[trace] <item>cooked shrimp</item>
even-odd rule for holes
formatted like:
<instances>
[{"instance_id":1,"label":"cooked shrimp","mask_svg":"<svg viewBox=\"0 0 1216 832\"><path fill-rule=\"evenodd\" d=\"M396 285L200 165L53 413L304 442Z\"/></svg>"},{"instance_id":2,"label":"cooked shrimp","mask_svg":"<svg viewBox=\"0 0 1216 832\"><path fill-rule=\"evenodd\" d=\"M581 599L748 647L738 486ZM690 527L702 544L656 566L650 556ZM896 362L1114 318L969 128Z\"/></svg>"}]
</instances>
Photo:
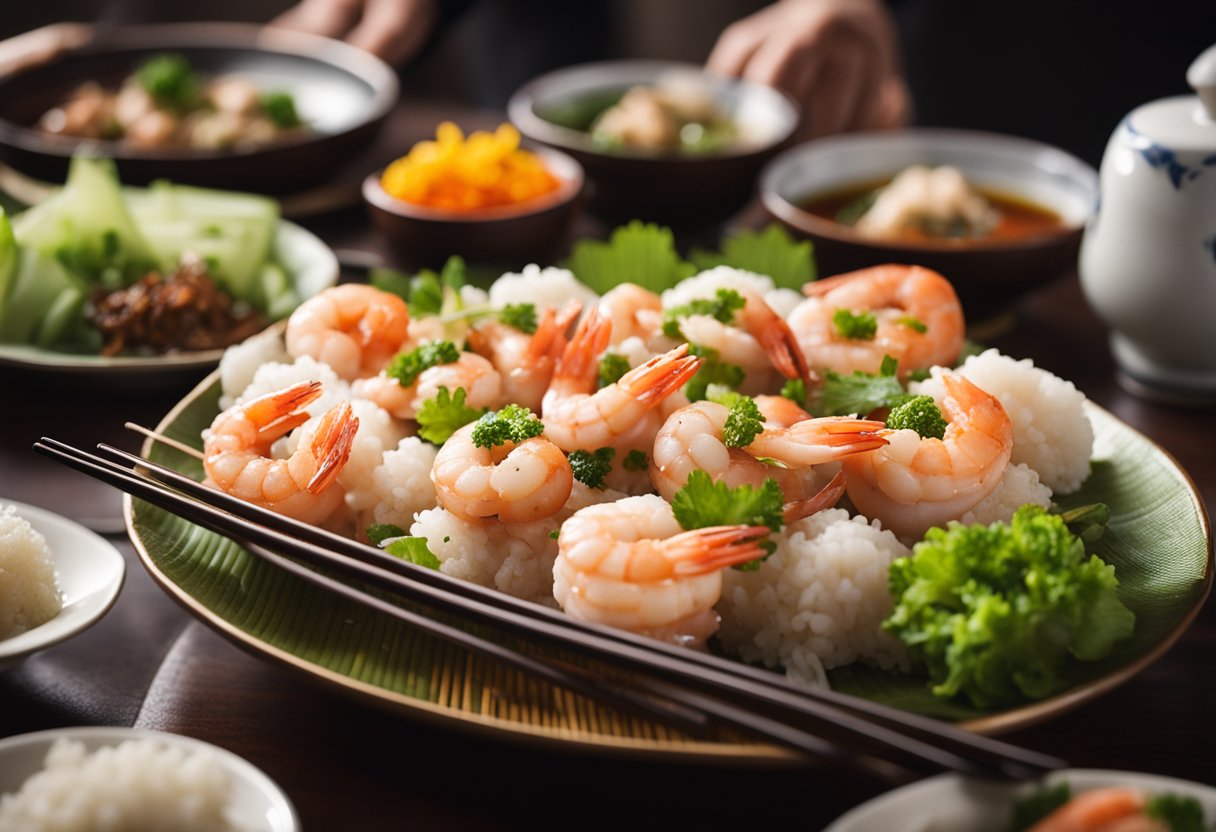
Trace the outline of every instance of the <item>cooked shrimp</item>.
<instances>
[{"instance_id":1,"label":"cooked shrimp","mask_svg":"<svg viewBox=\"0 0 1216 832\"><path fill-rule=\"evenodd\" d=\"M614 346L631 337L636 337L647 343L661 332L663 314L661 297L654 292L632 283L621 283L602 296L599 302L600 312L611 320L611 336L609 344Z\"/></svg>"},{"instance_id":2,"label":"cooked shrimp","mask_svg":"<svg viewBox=\"0 0 1216 832\"><path fill-rule=\"evenodd\" d=\"M784 396L776 395L757 395L754 400L766 423L773 426L787 428L798 422L812 418L811 414L792 400Z\"/></svg>"},{"instance_id":3,"label":"cooked shrimp","mask_svg":"<svg viewBox=\"0 0 1216 832\"><path fill-rule=\"evenodd\" d=\"M842 462L848 481L848 495L860 513L871 519L876 518L898 535L920 539L927 529L958 518L988 495L1000 481L1012 453L1013 437L1010 419L998 400L956 373L942 375L946 388L942 411L948 422L943 439L923 438L911 429L887 432L888 444L872 453L847 458Z\"/></svg>"},{"instance_id":4,"label":"cooked shrimp","mask_svg":"<svg viewBox=\"0 0 1216 832\"><path fill-rule=\"evenodd\" d=\"M732 487L746 484L758 487L767 479L776 479L786 501L804 500L818 490L817 478L808 479L808 467L838 460L883 446L887 441L874 433L883 428L882 422L836 417L802 420L788 427L768 424L747 448L729 448L723 441L724 427L729 410L724 405L700 400L669 416L656 437L650 464L651 480L657 491L671 501L694 470L703 470L716 482L721 481ZM776 460L780 465L767 464L758 457Z\"/></svg>"},{"instance_id":5,"label":"cooked shrimp","mask_svg":"<svg viewBox=\"0 0 1216 832\"><path fill-rule=\"evenodd\" d=\"M559 313L554 307L546 306L538 322L536 331L530 335L496 320L487 321L468 333L469 346L476 352L490 360L502 379L502 400L506 403L515 403L535 411L540 410L544 395L552 379L555 366L566 346L566 331L582 309L579 301L570 301Z\"/></svg>"},{"instance_id":6,"label":"cooked shrimp","mask_svg":"<svg viewBox=\"0 0 1216 832\"><path fill-rule=\"evenodd\" d=\"M472 440L473 423L458 430L444 443L435 460L431 473L440 505L462 519L475 521L495 517L504 522L529 522L551 516L560 510L571 493L573 481L572 471L564 452L542 435L517 444L509 442L488 448L475 446Z\"/></svg>"},{"instance_id":7,"label":"cooked shrimp","mask_svg":"<svg viewBox=\"0 0 1216 832\"><path fill-rule=\"evenodd\" d=\"M1143 815L1147 797L1140 790L1124 787L1107 787L1081 793L1031 827L1029 832L1168 832L1168 825Z\"/></svg>"},{"instance_id":8,"label":"cooked shrimp","mask_svg":"<svg viewBox=\"0 0 1216 832\"><path fill-rule=\"evenodd\" d=\"M462 387L466 394L466 406L474 408L499 406L503 399L503 386L501 376L486 358L471 352L461 352L457 361L430 367L418 374L413 384L404 385L397 379L382 372L375 376L353 381L351 389L354 396L372 401L399 419L414 419L425 401L436 396L441 387L446 387L451 394Z\"/></svg>"},{"instance_id":9,"label":"cooked shrimp","mask_svg":"<svg viewBox=\"0 0 1216 832\"><path fill-rule=\"evenodd\" d=\"M146 148L156 148L170 144L176 133L180 123L178 118L172 114L163 110L155 109L142 116L127 126L124 135L125 140L134 145Z\"/></svg>"},{"instance_id":10,"label":"cooked shrimp","mask_svg":"<svg viewBox=\"0 0 1216 832\"><path fill-rule=\"evenodd\" d=\"M747 287L740 286L732 289L744 298L744 307L736 312L732 323L726 325L709 315L694 315L683 319L680 324L681 330L691 343L717 350L721 361L741 366L750 376L774 368L785 378L809 380L809 370L804 356L790 327L768 304L759 293ZM761 385L761 389L771 389L771 385Z\"/></svg>"},{"instance_id":11,"label":"cooked shrimp","mask_svg":"<svg viewBox=\"0 0 1216 832\"><path fill-rule=\"evenodd\" d=\"M330 409L301 440L296 451L287 459L273 459L268 456L273 442L310 419L304 408L322 394L320 382L303 382L226 410L217 416L204 438L204 469L210 482L221 490L236 497L305 522L321 524L343 504L343 489L335 483L350 454L359 422L347 402Z\"/></svg>"},{"instance_id":12,"label":"cooked shrimp","mask_svg":"<svg viewBox=\"0 0 1216 832\"><path fill-rule=\"evenodd\" d=\"M582 508L562 524L558 540L559 554L554 566L554 597L565 612L577 618L620 628L687 646L700 646L718 629L719 617L713 608L721 595L722 568L764 556L758 540L770 532L763 526L722 526L682 531L669 504L657 495L645 495Z\"/></svg>"},{"instance_id":13,"label":"cooked shrimp","mask_svg":"<svg viewBox=\"0 0 1216 832\"><path fill-rule=\"evenodd\" d=\"M914 370L937 365L953 366L962 350L965 330L962 307L950 282L935 271L920 267L890 264L844 274L806 284L803 291L810 296L790 313L788 322L812 369L828 369L844 373L855 371L877 373L886 354L896 358L901 379ZM878 326L873 339L848 339L838 331L833 318L839 310L873 313Z\"/></svg>"},{"instance_id":14,"label":"cooked shrimp","mask_svg":"<svg viewBox=\"0 0 1216 832\"><path fill-rule=\"evenodd\" d=\"M634 449L647 450L660 424L657 414L647 417L661 401L679 389L697 370L701 359L688 355L687 343L634 368L615 383L597 390L598 360L611 335L611 321L594 310L583 319L559 360L551 383L543 399L542 416L547 434L556 445L567 451L615 446L619 453Z\"/></svg>"},{"instance_id":15,"label":"cooked shrimp","mask_svg":"<svg viewBox=\"0 0 1216 832\"><path fill-rule=\"evenodd\" d=\"M288 351L293 357L307 355L329 365L344 379L354 379L373 375L381 370L404 345L408 337L409 315L407 304L398 296L361 284L343 284L326 290L302 303L289 317L285 338Z\"/></svg>"}]
</instances>

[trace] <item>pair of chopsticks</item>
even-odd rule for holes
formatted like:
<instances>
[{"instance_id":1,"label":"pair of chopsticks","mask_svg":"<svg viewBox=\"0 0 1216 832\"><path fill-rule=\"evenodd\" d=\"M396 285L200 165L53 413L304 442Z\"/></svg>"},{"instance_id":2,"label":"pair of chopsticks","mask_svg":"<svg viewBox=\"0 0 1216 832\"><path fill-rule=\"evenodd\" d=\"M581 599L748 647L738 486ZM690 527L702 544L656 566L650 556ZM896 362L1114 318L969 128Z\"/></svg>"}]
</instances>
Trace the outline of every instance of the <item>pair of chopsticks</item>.
<instances>
[{"instance_id":1,"label":"pair of chopsticks","mask_svg":"<svg viewBox=\"0 0 1216 832\"><path fill-rule=\"evenodd\" d=\"M311 583L457 645L609 705L648 716L694 733L716 722L797 752L886 779L899 778L902 772L951 770L988 778L1033 779L1065 765L1063 761L877 703L833 692L802 687L775 673L623 631L573 619L561 613L400 560L376 548L279 515L203 485L168 468L106 445L98 446L108 459L46 437L33 445L36 451L153 504L243 544L255 555ZM527 647L513 647L408 609L345 580L350 580L515 638ZM559 661L537 648L557 648L593 659L612 669L607 674Z\"/></svg>"}]
</instances>

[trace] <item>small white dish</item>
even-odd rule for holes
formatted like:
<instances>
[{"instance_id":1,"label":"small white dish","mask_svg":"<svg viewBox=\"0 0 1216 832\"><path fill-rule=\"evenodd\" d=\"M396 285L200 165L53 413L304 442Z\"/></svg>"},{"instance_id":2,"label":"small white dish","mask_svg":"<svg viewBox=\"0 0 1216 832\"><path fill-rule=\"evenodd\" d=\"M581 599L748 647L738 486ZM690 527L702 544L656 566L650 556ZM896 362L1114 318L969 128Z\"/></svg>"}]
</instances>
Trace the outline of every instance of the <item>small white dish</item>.
<instances>
[{"instance_id":1,"label":"small white dish","mask_svg":"<svg viewBox=\"0 0 1216 832\"><path fill-rule=\"evenodd\" d=\"M1074 795L1099 788L1115 786L1139 788L1151 795L1170 794L1197 799L1202 806L1207 824L1216 818L1216 788L1188 781L1146 773L1089 769L1070 769L1050 774L1042 784L1012 784L969 779L953 774L940 775L892 791L858 806L833 822L824 832L889 832L896 829L905 832L974 832L1007 828L1012 807L1017 797L1046 785L1067 781Z\"/></svg>"},{"instance_id":2,"label":"small white dish","mask_svg":"<svg viewBox=\"0 0 1216 832\"><path fill-rule=\"evenodd\" d=\"M127 740L153 739L189 751L205 750L212 753L230 776L231 782L230 814L240 819L244 828L261 832L298 832L301 823L289 798L275 782L262 771L238 755L217 746L196 739L165 732L133 728L96 726L46 730L7 738L0 741L0 794L16 792L28 778L43 768L47 752L57 739L68 739L82 743L90 753L102 747L116 746Z\"/></svg>"},{"instance_id":3,"label":"small white dish","mask_svg":"<svg viewBox=\"0 0 1216 832\"><path fill-rule=\"evenodd\" d=\"M91 626L109 610L117 598L125 576L125 562L122 554L103 538L79 524L44 509L5 499L4 504L14 505L18 515L28 521L33 528L45 537L52 554L64 606L57 616L41 625L13 637L0 640L0 672L15 666L30 655L59 643Z\"/></svg>"}]
</instances>

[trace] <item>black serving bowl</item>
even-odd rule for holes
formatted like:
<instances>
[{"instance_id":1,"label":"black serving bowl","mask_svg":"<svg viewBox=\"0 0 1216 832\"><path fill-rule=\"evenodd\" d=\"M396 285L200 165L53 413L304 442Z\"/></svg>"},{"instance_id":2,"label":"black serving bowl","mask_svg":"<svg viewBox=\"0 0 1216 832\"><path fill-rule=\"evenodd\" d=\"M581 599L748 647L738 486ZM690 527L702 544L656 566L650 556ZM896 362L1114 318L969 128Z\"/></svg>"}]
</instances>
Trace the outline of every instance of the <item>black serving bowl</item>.
<instances>
[{"instance_id":1,"label":"black serving bowl","mask_svg":"<svg viewBox=\"0 0 1216 832\"><path fill-rule=\"evenodd\" d=\"M71 155L84 150L115 159L122 182L138 186L160 178L196 185L277 194L296 192L332 178L343 163L370 143L398 99L398 81L392 69L379 58L342 42L295 32L234 23L197 23L120 27L103 31L89 44L0 79L0 160L24 176L46 182L63 182ZM202 74L241 73L261 89L288 92L294 97L298 113L311 129L275 143L248 149L220 150L145 150L114 142L49 135L34 126L43 113L62 102L77 87L88 79L115 88L146 58L165 51L181 54Z\"/></svg>"},{"instance_id":2,"label":"black serving bowl","mask_svg":"<svg viewBox=\"0 0 1216 832\"><path fill-rule=\"evenodd\" d=\"M568 246L570 231L584 185L584 173L580 165L568 155L546 148L531 148L560 183L555 190L519 204L466 211L445 210L411 203L392 196L381 185L382 170L371 174L363 182L363 197L374 224L384 236L395 255L395 262L405 268L439 268L451 255L458 255L470 263L517 270L530 263L548 264Z\"/></svg>"},{"instance_id":3,"label":"black serving bowl","mask_svg":"<svg viewBox=\"0 0 1216 832\"><path fill-rule=\"evenodd\" d=\"M799 122L799 108L790 96L767 86L704 74L698 67L679 63L644 61L614 61L569 67L538 77L515 92L508 105L509 117L526 138L567 152L584 166L588 181L587 206L590 212L612 224L638 219L684 228L704 227L728 219L754 198L758 173L768 160L791 141ZM724 151L701 154L659 153L636 150L609 151L595 144L587 130L595 116L614 103L627 89L639 85L652 85L670 73L697 73L706 83L715 102L743 131L745 138Z\"/></svg>"},{"instance_id":4,"label":"black serving bowl","mask_svg":"<svg viewBox=\"0 0 1216 832\"><path fill-rule=\"evenodd\" d=\"M887 263L904 263L924 266L942 273L954 286L970 320L1000 317L1018 297L1075 270L1083 228L1098 204L1098 175L1090 165L1058 148L1028 139L985 132L941 129L910 129L838 136L810 141L786 150L767 166L760 179L761 200L767 212L797 235L813 240L819 274L830 275ZM950 240L907 243L870 239L845 225L809 212L801 206L813 198L888 179L908 167L914 165L954 165L971 184L1051 210L1063 221L1057 229L1029 237L987 241Z\"/></svg>"}]
</instances>

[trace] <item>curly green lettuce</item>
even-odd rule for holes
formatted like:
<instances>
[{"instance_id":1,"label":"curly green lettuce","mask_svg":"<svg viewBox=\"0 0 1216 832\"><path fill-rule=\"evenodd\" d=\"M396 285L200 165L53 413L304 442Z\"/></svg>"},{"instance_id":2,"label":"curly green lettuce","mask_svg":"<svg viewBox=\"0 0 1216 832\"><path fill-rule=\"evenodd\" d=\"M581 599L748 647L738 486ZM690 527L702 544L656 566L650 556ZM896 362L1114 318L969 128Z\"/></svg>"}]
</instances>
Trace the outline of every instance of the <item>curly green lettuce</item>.
<instances>
[{"instance_id":1,"label":"curly green lettuce","mask_svg":"<svg viewBox=\"0 0 1216 832\"><path fill-rule=\"evenodd\" d=\"M892 562L888 579L896 606L883 627L906 643L913 663L927 671L937 696L965 698L984 709L1047 696L1065 687L1071 660L1095 661L1108 655L1115 643L1131 635L1135 617L1116 596L1115 570L1095 555L1087 557L1084 542L1069 531L1063 519L1031 504L1018 510L1010 522L968 526L952 523L948 529L931 529L909 557Z\"/></svg>"}]
</instances>

